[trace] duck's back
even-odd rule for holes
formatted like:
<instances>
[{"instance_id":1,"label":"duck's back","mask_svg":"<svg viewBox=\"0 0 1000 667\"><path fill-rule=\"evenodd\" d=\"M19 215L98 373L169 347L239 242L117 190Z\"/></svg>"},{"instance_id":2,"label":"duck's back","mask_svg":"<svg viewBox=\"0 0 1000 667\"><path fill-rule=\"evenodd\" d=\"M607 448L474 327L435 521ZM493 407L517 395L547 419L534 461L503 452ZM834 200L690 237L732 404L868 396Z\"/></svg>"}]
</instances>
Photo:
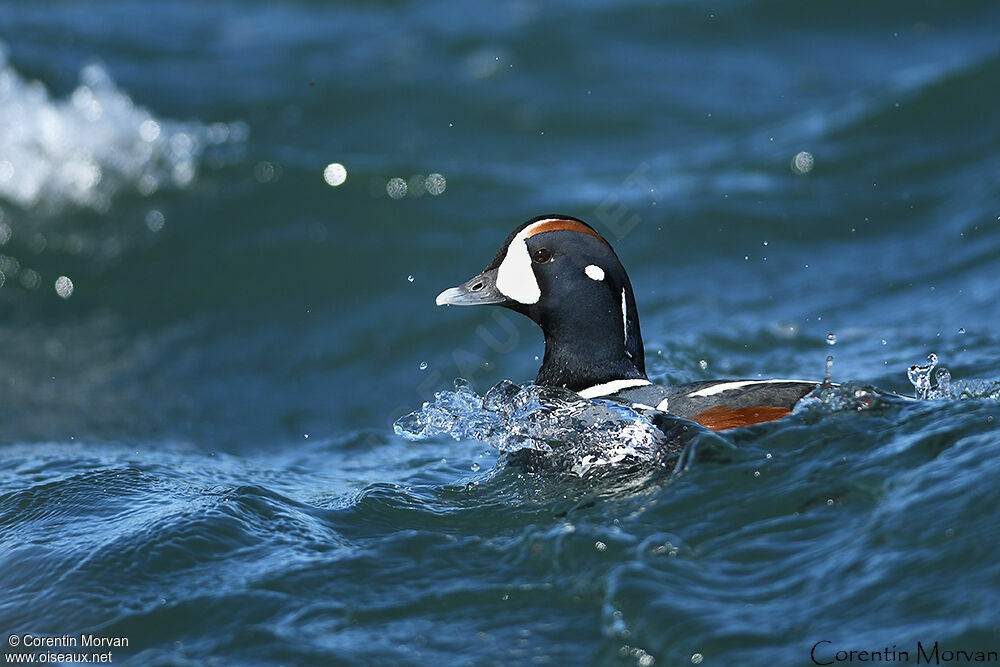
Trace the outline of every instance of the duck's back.
<instances>
[{"instance_id":1,"label":"duck's back","mask_svg":"<svg viewBox=\"0 0 1000 667\"><path fill-rule=\"evenodd\" d=\"M723 381L704 381L669 387L651 384L628 387L614 392L601 395L602 398L627 402L639 407L652 408L694 421L714 430L724 430L778 419L790 413L797 402L819 386L819 382L790 380L727 380Z\"/></svg>"}]
</instances>

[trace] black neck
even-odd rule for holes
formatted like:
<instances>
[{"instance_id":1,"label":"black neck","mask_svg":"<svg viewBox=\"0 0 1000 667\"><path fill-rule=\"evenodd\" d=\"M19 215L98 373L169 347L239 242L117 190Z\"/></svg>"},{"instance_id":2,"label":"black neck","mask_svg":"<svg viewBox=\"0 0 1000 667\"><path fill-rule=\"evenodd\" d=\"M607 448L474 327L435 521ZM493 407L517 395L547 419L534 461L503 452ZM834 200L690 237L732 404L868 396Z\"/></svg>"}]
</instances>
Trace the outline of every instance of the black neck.
<instances>
[{"instance_id":1,"label":"black neck","mask_svg":"<svg viewBox=\"0 0 1000 667\"><path fill-rule=\"evenodd\" d=\"M545 337L545 356L536 380L538 385L566 387L574 391L616 380L629 379L646 379L644 368L644 353L633 301L629 306L629 335L626 341L620 310L616 317L611 314L607 317L594 319L583 316L571 318L559 318L559 324L544 320L541 324Z\"/></svg>"}]
</instances>

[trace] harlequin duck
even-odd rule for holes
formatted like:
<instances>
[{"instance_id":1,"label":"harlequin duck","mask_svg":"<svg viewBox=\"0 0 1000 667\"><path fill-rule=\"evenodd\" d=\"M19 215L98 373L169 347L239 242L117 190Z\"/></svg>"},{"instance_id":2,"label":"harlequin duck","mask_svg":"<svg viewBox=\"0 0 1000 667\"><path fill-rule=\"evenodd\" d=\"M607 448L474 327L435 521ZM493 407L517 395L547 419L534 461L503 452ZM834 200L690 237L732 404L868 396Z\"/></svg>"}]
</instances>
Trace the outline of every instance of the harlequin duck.
<instances>
[{"instance_id":1,"label":"harlequin duck","mask_svg":"<svg viewBox=\"0 0 1000 667\"><path fill-rule=\"evenodd\" d=\"M551 214L529 219L510 234L494 258L479 275L438 295L436 305L500 305L524 314L540 325L545 337L545 355L536 379L538 385L565 387L588 399L603 398L670 413L699 423L715 431L775 420L789 414L797 402L821 384L813 381L779 380L741 380L705 381L669 387L653 384L646 376L639 320L632 287L623 266L608 241L586 223L572 216Z\"/></svg>"}]
</instances>

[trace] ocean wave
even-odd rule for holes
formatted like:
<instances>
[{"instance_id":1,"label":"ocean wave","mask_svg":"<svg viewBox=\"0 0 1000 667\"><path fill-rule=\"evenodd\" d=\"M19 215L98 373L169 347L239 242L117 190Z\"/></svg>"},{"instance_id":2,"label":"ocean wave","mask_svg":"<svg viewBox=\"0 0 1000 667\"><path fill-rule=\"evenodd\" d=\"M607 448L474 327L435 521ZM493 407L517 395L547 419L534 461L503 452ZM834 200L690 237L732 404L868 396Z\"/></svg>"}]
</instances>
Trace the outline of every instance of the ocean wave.
<instances>
[{"instance_id":1,"label":"ocean wave","mask_svg":"<svg viewBox=\"0 0 1000 667\"><path fill-rule=\"evenodd\" d=\"M207 148L242 145L248 136L248 127L242 122L208 124L162 119L133 101L114 81L102 65L90 64L81 69L78 86L64 99L54 99L42 82L25 79L8 62L6 46L0 42L0 115L7 120L0 127L0 198L25 208L54 212L73 206L105 212L117 194L127 189L148 197L162 188L182 188L192 183Z\"/></svg>"}]
</instances>

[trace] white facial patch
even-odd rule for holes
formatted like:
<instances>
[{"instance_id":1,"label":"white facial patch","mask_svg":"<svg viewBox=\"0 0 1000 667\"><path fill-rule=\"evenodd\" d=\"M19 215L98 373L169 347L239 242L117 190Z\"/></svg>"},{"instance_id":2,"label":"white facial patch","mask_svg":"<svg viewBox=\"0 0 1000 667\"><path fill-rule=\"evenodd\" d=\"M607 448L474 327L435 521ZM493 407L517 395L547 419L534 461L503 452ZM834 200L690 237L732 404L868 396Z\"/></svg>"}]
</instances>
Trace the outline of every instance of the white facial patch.
<instances>
[{"instance_id":1,"label":"white facial patch","mask_svg":"<svg viewBox=\"0 0 1000 667\"><path fill-rule=\"evenodd\" d=\"M585 274L590 278L595 281L603 281L605 277L605 273L603 269L595 265L591 264L586 266L584 270Z\"/></svg>"},{"instance_id":2,"label":"white facial patch","mask_svg":"<svg viewBox=\"0 0 1000 667\"><path fill-rule=\"evenodd\" d=\"M531 260L526 243L526 232L530 227L523 230L512 239L505 256L498 269L496 288L507 297L524 304L533 304L538 302L541 292L531 266Z\"/></svg>"},{"instance_id":3,"label":"white facial patch","mask_svg":"<svg viewBox=\"0 0 1000 667\"><path fill-rule=\"evenodd\" d=\"M508 247L506 255L498 268L496 283L496 289L509 298L524 304L534 304L539 301L541 293L532 268L532 261L528 251L526 240L534 228L544 223L551 222L552 218L535 222L522 230L512 239Z\"/></svg>"}]
</instances>

